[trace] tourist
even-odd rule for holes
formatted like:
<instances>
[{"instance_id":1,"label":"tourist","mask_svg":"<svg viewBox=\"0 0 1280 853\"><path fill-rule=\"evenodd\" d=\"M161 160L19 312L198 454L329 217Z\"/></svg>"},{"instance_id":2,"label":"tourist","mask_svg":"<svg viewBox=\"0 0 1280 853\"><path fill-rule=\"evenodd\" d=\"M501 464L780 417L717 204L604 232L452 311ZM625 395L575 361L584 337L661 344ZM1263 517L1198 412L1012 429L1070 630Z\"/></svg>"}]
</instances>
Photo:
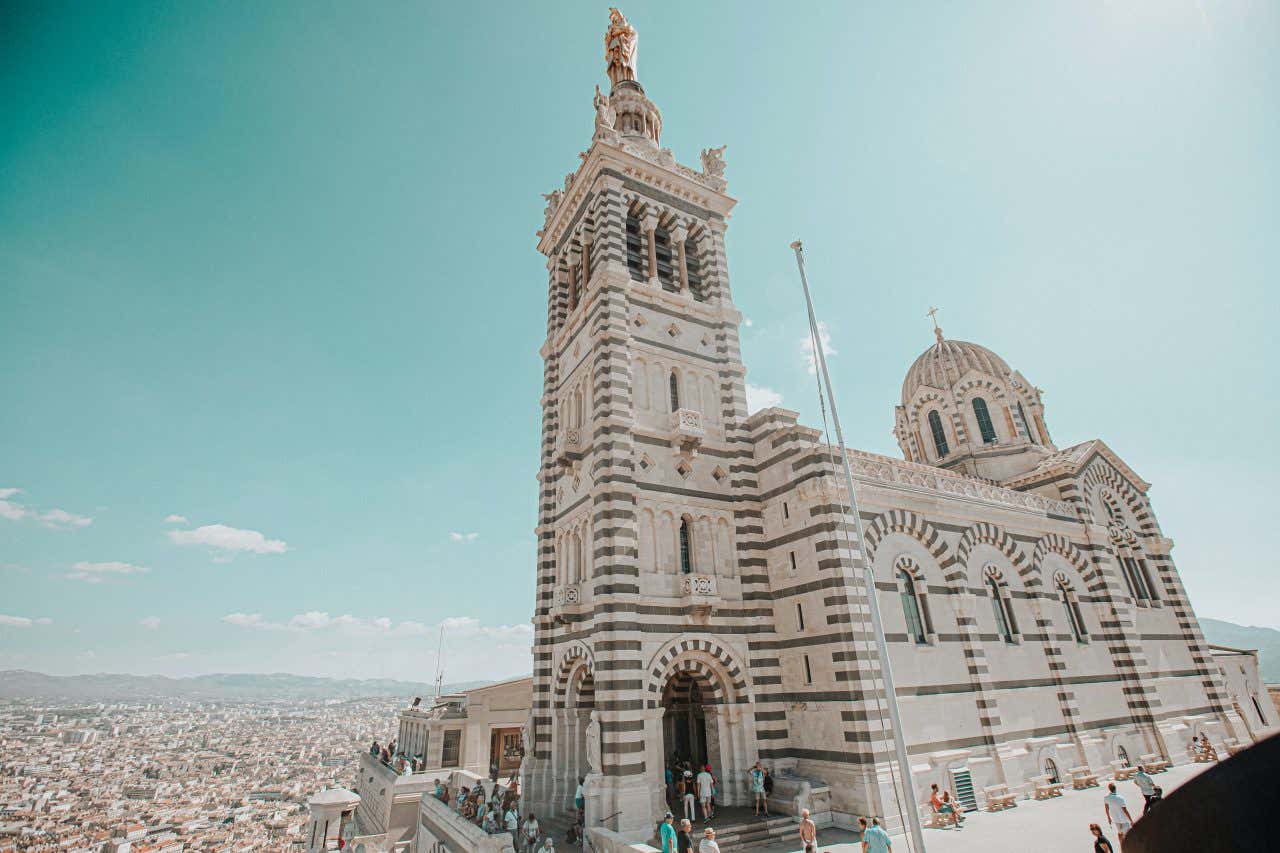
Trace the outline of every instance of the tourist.
<instances>
[{"instance_id":1,"label":"tourist","mask_svg":"<svg viewBox=\"0 0 1280 853\"><path fill-rule=\"evenodd\" d=\"M676 832L673 825L674 818L670 812L667 812L662 823L660 828L661 848L662 853L676 853Z\"/></svg>"},{"instance_id":2,"label":"tourist","mask_svg":"<svg viewBox=\"0 0 1280 853\"><path fill-rule=\"evenodd\" d=\"M494 811L491 810L486 813L482 826L483 831L487 834L491 835L495 834L499 831L497 822Z\"/></svg>"},{"instance_id":3,"label":"tourist","mask_svg":"<svg viewBox=\"0 0 1280 853\"><path fill-rule=\"evenodd\" d=\"M873 817L869 826L867 819L860 817L859 821L862 843L862 853L890 853L892 844L889 836L879 824L878 818Z\"/></svg>"},{"instance_id":4,"label":"tourist","mask_svg":"<svg viewBox=\"0 0 1280 853\"><path fill-rule=\"evenodd\" d=\"M669 808L673 804L675 793L674 774L671 766L669 763L665 769L665 775L666 797Z\"/></svg>"},{"instance_id":5,"label":"tourist","mask_svg":"<svg viewBox=\"0 0 1280 853\"><path fill-rule=\"evenodd\" d=\"M720 849L715 839L715 829L708 827L704 831L704 836L699 845L699 853L720 853Z\"/></svg>"},{"instance_id":6,"label":"tourist","mask_svg":"<svg viewBox=\"0 0 1280 853\"><path fill-rule=\"evenodd\" d=\"M799 826L799 835L802 842L804 853L816 853L816 825L810 818L810 811L807 809L802 809L801 814L801 820Z\"/></svg>"},{"instance_id":7,"label":"tourist","mask_svg":"<svg viewBox=\"0 0 1280 853\"><path fill-rule=\"evenodd\" d=\"M930 802L931 809L935 814L939 812L941 801L939 787L936 783L932 783L929 804Z\"/></svg>"},{"instance_id":8,"label":"tourist","mask_svg":"<svg viewBox=\"0 0 1280 853\"><path fill-rule=\"evenodd\" d=\"M531 812L524 825L525 850L529 853L535 853L538 843L540 832L540 826L535 814Z\"/></svg>"},{"instance_id":9,"label":"tourist","mask_svg":"<svg viewBox=\"0 0 1280 853\"><path fill-rule=\"evenodd\" d=\"M575 808L579 815L583 814L585 807L585 802L584 787L585 777L579 776L575 792L574 799Z\"/></svg>"},{"instance_id":10,"label":"tourist","mask_svg":"<svg viewBox=\"0 0 1280 853\"><path fill-rule=\"evenodd\" d=\"M691 821L687 819L683 819L680 824L680 827L677 833L677 853L692 853L693 844L691 837L692 825Z\"/></svg>"},{"instance_id":11,"label":"tourist","mask_svg":"<svg viewBox=\"0 0 1280 853\"><path fill-rule=\"evenodd\" d=\"M951 797L949 791L942 791L941 800L938 811L941 815L948 816L955 824L957 829L961 829L963 825L964 820Z\"/></svg>"},{"instance_id":12,"label":"tourist","mask_svg":"<svg viewBox=\"0 0 1280 853\"><path fill-rule=\"evenodd\" d=\"M711 820L711 803L714 780L708 763L699 773L696 779L696 785L704 821Z\"/></svg>"},{"instance_id":13,"label":"tourist","mask_svg":"<svg viewBox=\"0 0 1280 853\"><path fill-rule=\"evenodd\" d=\"M447 790L440 779L436 779L435 782L434 796L442 802L447 803L448 799L448 794Z\"/></svg>"},{"instance_id":14,"label":"tourist","mask_svg":"<svg viewBox=\"0 0 1280 853\"><path fill-rule=\"evenodd\" d=\"M774 787L774 779L773 775L769 769L765 767L764 772L763 787L765 796L766 808L766 815L767 813L767 800L772 795Z\"/></svg>"},{"instance_id":15,"label":"tourist","mask_svg":"<svg viewBox=\"0 0 1280 853\"><path fill-rule=\"evenodd\" d=\"M717 809L717 797L719 793L719 778L712 774L712 783L710 804L711 806L711 816L714 817Z\"/></svg>"},{"instance_id":16,"label":"tourist","mask_svg":"<svg viewBox=\"0 0 1280 853\"><path fill-rule=\"evenodd\" d=\"M695 800L694 787L691 781L686 781L684 786L683 805L683 809L684 817L692 821L695 816Z\"/></svg>"},{"instance_id":17,"label":"tourist","mask_svg":"<svg viewBox=\"0 0 1280 853\"><path fill-rule=\"evenodd\" d=\"M519 818L513 803L505 810L504 821L504 828L511 834L514 848L518 851L520 849L519 826Z\"/></svg>"},{"instance_id":18,"label":"tourist","mask_svg":"<svg viewBox=\"0 0 1280 853\"><path fill-rule=\"evenodd\" d=\"M376 756L379 755L380 750L378 742L374 739L369 750L370 755Z\"/></svg>"},{"instance_id":19,"label":"tourist","mask_svg":"<svg viewBox=\"0 0 1280 853\"><path fill-rule=\"evenodd\" d=\"M765 773L758 760L749 771L749 777L750 789L753 796L755 815L760 816L763 810L764 816L768 817L767 805L765 793Z\"/></svg>"},{"instance_id":20,"label":"tourist","mask_svg":"<svg viewBox=\"0 0 1280 853\"><path fill-rule=\"evenodd\" d=\"M538 853L555 853L553 841L552 837L549 835L544 838L542 846L538 848Z\"/></svg>"},{"instance_id":21,"label":"tourist","mask_svg":"<svg viewBox=\"0 0 1280 853\"><path fill-rule=\"evenodd\" d=\"M1147 802L1144 808L1144 816L1149 811L1154 809L1163 799L1163 789L1159 786L1154 786L1152 795Z\"/></svg>"},{"instance_id":22,"label":"tourist","mask_svg":"<svg viewBox=\"0 0 1280 853\"><path fill-rule=\"evenodd\" d=\"M1125 836L1131 828L1134 821L1129 812L1125 801L1116 791L1116 786L1113 782L1108 784L1109 793L1104 797L1104 810L1107 816L1109 824L1113 825L1116 831L1119 842L1123 844Z\"/></svg>"},{"instance_id":23,"label":"tourist","mask_svg":"<svg viewBox=\"0 0 1280 853\"><path fill-rule=\"evenodd\" d=\"M1094 837L1094 853L1115 853L1114 849L1110 841L1103 834L1099 825L1095 823L1089 825L1089 828Z\"/></svg>"},{"instance_id":24,"label":"tourist","mask_svg":"<svg viewBox=\"0 0 1280 853\"><path fill-rule=\"evenodd\" d=\"M1155 786L1151 776L1147 773L1144 765L1139 765L1133 779L1144 798L1144 805L1142 814L1146 814L1150 806L1151 797L1154 792Z\"/></svg>"}]
</instances>

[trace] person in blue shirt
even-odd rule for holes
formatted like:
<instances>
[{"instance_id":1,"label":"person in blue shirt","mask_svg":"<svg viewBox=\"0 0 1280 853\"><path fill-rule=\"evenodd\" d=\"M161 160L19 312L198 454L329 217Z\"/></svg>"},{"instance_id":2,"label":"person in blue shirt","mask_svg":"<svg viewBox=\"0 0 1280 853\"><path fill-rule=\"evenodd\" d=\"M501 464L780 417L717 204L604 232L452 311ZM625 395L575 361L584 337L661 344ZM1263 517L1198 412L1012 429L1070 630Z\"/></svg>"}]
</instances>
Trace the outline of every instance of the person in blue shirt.
<instances>
[{"instance_id":1,"label":"person in blue shirt","mask_svg":"<svg viewBox=\"0 0 1280 853\"><path fill-rule=\"evenodd\" d=\"M676 853L676 832L673 825L673 815L668 811L660 828L661 844L662 853Z\"/></svg>"},{"instance_id":2,"label":"person in blue shirt","mask_svg":"<svg viewBox=\"0 0 1280 853\"><path fill-rule=\"evenodd\" d=\"M890 853L892 846L889 834L878 824L878 819L873 817L869 826L866 818L858 818L862 835L862 853Z\"/></svg>"}]
</instances>

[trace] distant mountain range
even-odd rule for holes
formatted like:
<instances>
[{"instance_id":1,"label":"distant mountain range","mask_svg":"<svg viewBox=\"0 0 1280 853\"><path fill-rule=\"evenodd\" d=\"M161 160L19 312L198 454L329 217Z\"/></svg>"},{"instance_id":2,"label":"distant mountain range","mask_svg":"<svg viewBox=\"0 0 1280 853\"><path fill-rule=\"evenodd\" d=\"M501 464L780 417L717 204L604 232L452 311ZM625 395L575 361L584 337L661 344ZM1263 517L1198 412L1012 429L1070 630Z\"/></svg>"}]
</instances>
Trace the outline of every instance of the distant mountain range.
<instances>
[{"instance_id":1,"label":"distant mountain range","mask_svg":"<svg viewBox=\"0 0 1280 853\"><path fill-rule=\"evenodd\" d=\"M207 701L228 701L313 700L429 696L434 695L435 685L389 679L337 679L286 674L214 674L183 678L113 674L54 676L26 670L0 671L0 699L46 699L76 701L128 701L168 699ZM442 689L447 693L481 686L491 681L472 681L444 685Z\"/></svg>"},{"instance_id":2,"label":"distant mountain range","mask_svg":"<svg viewBox=\"0 0 1280 853\"><path fill-rule=\"evenodd\" d=\"M1245 626L1214 619L1201 617L1199 621L1208 643L1243 649L1256 649L1259 653L1259 667L1263 683L1274 684L1280 683L1280 630L1265 627Z\"/></svg>"}]
</instances>

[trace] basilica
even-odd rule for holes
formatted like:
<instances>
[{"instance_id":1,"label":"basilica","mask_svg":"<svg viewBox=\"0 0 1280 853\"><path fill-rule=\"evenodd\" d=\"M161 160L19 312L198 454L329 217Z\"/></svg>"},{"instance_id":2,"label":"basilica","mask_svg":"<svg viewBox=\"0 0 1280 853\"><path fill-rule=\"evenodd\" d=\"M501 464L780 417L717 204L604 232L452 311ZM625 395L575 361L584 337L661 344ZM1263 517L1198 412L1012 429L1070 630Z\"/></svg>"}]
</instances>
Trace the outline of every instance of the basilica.
<instances>
[{"instance_id":1,"label":"basilica","mask_svg":"<svg viewBox=\"0 0 1280 853\"><path fill-rule=\"evenodd\" d=\"M892 424L903 459L849 450L861 526L852 515L838 454L821 431L779 407L748 414L725 237L731 211L723 147L704 149L699 170L680 164L662 143L663 115L637 78L637 33L615 9L604 41L609 92L596 91L594 134L575 171L549 194L538 247L548 263L531 709L524 732L523 797L538 814L563 814L583 776L589 822L644 839L665 810L664 771L672 755L712 764L720 778L724 803L746 804L747 770L758 760L774 770L777 795L841 826L869 813L900 823L893 744L862 570L871 564L919 802L932 782L965 792L1002 784L1017 792L1038 777L1154 759L1185 763L1190 736L1246 741L1261 728L1230 696L1201 631L1146 493L1149 485L1100 439L1058 447L1038 387L992 350L942 333L907 369Z\"/></svg>"}]
</instances>

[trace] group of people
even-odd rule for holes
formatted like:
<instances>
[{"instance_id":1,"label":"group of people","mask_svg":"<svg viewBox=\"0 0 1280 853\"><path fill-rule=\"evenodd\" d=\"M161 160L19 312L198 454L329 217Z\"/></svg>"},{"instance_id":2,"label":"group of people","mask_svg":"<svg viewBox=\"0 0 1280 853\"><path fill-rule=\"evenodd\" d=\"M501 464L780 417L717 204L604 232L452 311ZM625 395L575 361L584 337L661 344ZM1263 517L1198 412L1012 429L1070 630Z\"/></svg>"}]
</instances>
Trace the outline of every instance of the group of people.
<instances>
[{"instance_id":1,"label":"group of people","mask_svg":"<svg viewBox=\"0 0 1280 853\"><path fill-rule=\"evenodd\" d=\"M1104 812L1109 825L1113 827L1121 845L1137 819L1130 812L1124 799L1118 792L1116 784L1112 782L1108 784L1108 793L1104 798ZM1163 800L1163 789L1155 784L1145 767L1140 765L1132 778L1144 799L1144 806L1138 817L1142 817L1154 809ZM1089 828L1094 838L1094 853L1118 853L1104 834L1100 824L1094 823Z\"/></svg>"},{"instance_id":2,"label":"group of people","mask_svg":"<svg viewBox=\"0 0 1280 853\"><path fill-rule=\"evenodd\" d=\"M512 833L515 849L521 853L534 853L538 851L551 851L554 845L549 837L543 839L536 817L532 814L522 820L519 813L519 794L515 784L504 786L493 784L491 792L486 792L484 785L480 782L469 788L464 786L452 792L443 780L437 778L432 796L464 818L489 834L508 832Z\"/></svg>"},{"instance_id":3,"label":"group of people","mask_svg":"<svg viewBox=\"0 0 1280 853\"><path fill-rule=\"evenodd\" d=\"M1214 761L1218 761L1216 750L1209 740L1207 735L1202 734L1192 738L1189 745L1190 751L1197 756L1207 756Z\"/></svg>"},{"instance_id":4,"label":"group of people","mask_svg":"<svg viewBox=\"0 0 1280 853\"><path fill-rule=\"evenodd\" d=\"M678 830L674 822L674 816L668 811L660 828L661 847L662 853L693 853L692 822L689 818L681 819ZM697 848L698 853L720 853L720 849L715 839L716 833L712 827L705 827Z\"/></svg>"},{"instance_id":5,"label":"group of people","mask_svg":"<svg viewBox=\"0 0 1280 853\"><path fill-rule=\"evenodd\" d=\"M719 793L720 782L713 772L710 764L704 764L696 772L689 761L675 761L666 768L665 775L669 804L671 808L683 809L685 822L692 822L696 816L696 806L700 804L703 822L711 820L715 813L716 798Z\"/></svg>"},{"instance_id":6,"label":"group of people","mask_svg":"<svg viewBox=\"0 0 1280 853\"><path fill-rule=\"evenodd\" d=\"M409 775L425 770L425 764L422 758L401 753L396 746L396 742L393 738L388 744L381 746L375 738L369 749L369 754L378 758L383 764L392 769L399 775Z\"/></svg>"},{"instance_id":7,"label":"group of people","mask_svg":"<svg viewBox=\"0 0 1280 853\"><path fill-rule=\"evenodd\" d=\"M945 790L940 791L938 786L935 782L931 787L931 794L929 802L932 812L939 817L939 823L954 824L957 830L963 829L964 819L962 811L956 807L956 803L953 799L949 791Z\"/></svg>"}]
</instances>

